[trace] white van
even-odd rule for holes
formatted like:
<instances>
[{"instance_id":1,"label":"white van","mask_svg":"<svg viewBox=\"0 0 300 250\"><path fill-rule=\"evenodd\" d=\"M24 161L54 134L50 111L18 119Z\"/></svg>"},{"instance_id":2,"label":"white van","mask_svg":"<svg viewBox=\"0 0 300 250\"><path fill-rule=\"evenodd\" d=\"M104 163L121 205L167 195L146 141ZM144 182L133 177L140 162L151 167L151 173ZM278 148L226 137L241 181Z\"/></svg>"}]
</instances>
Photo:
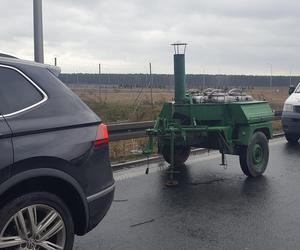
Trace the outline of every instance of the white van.
<instances>
[{"instance_id":1,"label":"white van","mask_svg":"<svg viewBox=\"0 0 300 250\"><path fill-rule=\"evenodd\" d=\"M286 138L288 142L293 143L297 143L300 137L300 82L296 88L292 87L291 86L289 91L290 95L286 100L284 104L282 116L282 124L285 135Z\"/></svg>"}]
</instances>

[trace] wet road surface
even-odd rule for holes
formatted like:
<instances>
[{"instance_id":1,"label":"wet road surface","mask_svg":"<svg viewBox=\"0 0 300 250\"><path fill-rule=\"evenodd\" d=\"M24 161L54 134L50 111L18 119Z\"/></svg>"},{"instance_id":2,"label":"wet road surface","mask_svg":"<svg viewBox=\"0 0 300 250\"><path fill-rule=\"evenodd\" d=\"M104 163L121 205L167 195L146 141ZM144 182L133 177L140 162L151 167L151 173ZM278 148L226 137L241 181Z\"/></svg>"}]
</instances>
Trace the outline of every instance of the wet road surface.
<instances>
[{"instance_id":1,"label":"wet road surface","mask_svg":"<svg viewBox=\"0 0 300 250\"><path fill-rule=\"evenodd\" d=\"M199 156L193 156L186 164L186 168L176 175L180 185L174 188L166 188L164 184L166 177L163 171L165 164L151 164L150 175L144 175L145 167L131 169L115 173L116 183L116 190L115 199L109 212L100 225L84 237L77 237L75 242L74 249L131 249L231 249L300 249L300 145L294 146L287 145L284 139L275 139L270 142L270 159L268 167L263 177L255 179L246 178L240 169L238 158L234 156L227 156L228 168L219 167L220 155L215 152Z\"/></svg>"}]
</instances>

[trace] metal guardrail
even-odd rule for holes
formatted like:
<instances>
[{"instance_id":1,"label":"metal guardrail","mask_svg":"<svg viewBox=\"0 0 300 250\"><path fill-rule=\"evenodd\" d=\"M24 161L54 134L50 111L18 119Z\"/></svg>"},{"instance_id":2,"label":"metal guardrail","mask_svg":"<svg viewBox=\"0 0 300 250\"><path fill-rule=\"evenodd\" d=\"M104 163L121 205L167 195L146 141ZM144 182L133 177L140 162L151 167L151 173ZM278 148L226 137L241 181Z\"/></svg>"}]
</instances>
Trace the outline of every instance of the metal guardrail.
<instances>
[{"instance_id":1,"label":"metal guardrail","mask_svg":"<svg viewBox=\"0 0 300 250\"><path fill-rule=\"evenodd\" d=\"M280 120L282 115L282 111L274 111L274 119L272 120Z\"/></svg>"},{"instance_id":2,"label":"metal guardrail","mask_svg":"<svg viewBox=\"0 0 300 250\"><path fill-rule=\"evenodd\" d=\"M143 122L124 123L116 124L108 124L108 128L109 138L110 141L114 141L130 139L146 137L146 129L151 128L154 126L154 121L147 121Z\"/></svg>"},{"instance_id":3,"label":"metal guardrail","mask_svg":"<svg viewBox=\"0 0 300 250\"><path fill-rule=\"evenodd\" d=\"M146 137L146 129L151 128L154 126L154 121L147 121L143 122L138 122L126 123L112 124L108 124L108 128L109 136L110 141L115 141L131 139L140 138ZM274 115L275 113L274 120L279 120L281 119L282 111L275 111Z\"/></svg>"}]
</instances>

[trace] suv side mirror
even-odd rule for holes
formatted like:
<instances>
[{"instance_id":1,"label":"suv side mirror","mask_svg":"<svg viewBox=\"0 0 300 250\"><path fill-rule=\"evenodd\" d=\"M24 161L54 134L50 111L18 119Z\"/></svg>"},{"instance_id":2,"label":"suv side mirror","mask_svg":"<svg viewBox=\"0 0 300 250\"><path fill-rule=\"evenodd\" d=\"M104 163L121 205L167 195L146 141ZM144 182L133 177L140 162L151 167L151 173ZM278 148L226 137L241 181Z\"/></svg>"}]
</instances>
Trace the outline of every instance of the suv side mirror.
<instances>
[{"instance_id":1,"label":"suv side mirror","mask_svg":"<svg viewBox=\"0 0 300 250\"><path fill-rule=\"evenodd\" d=\"M289 90L288 94L289 93L290 96L295 90L295 87L294 86L290 86Z\"/></svg>"}]
</instances>

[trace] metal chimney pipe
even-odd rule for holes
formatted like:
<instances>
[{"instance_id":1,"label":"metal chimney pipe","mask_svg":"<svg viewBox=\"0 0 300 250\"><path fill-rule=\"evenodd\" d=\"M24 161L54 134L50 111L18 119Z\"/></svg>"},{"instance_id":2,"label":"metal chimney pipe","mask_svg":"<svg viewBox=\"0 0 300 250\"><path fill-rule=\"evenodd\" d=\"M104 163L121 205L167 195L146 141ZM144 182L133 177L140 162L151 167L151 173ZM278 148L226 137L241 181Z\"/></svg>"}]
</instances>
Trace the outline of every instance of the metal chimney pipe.
<instances>
[{"instance_id":1,"label":"metal chimney pipe","mask_svg":"<svg viewBox=\"0 0 300 250\"><path fill-rule=\"evenodd\" d=\"M42 0L33 0L33 8L34 28L34 56L35 62L44 63L44 57L43 38L43 26L42 7Z\"/></svg>"},{"instance_id":2,"label":"metal chimney pipe","mask_svg":"<svg viewBox=\"0 0 300 250\"><path fill-rule=\"evenodd\" d=\"M175 94L175 103L184 103L185 101L186 84L185 79L185 55L186 45L188 44L182 43L171 44L174 46L175 55L174 53L174 74Z\"/></svg>"}]
</instances>

